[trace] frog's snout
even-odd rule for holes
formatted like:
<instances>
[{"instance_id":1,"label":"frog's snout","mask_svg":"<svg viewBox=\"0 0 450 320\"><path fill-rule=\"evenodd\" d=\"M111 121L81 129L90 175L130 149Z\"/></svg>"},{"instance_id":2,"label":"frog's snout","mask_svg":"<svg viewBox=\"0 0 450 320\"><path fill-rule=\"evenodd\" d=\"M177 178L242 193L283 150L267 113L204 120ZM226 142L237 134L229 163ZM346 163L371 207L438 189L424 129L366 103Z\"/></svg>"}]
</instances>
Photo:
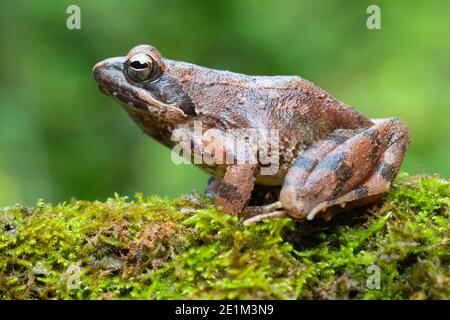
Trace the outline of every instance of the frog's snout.
<instances>
[{"instance_id":1,"label":"frog's snout","mask_svg":"<svg viewBox=\"0 0 450 320\"><path fill-rule=\"evenodd\" d=\"M92 69L92 73L95 73L96 68L99 68L97 67L103 63L103 61L99 61L101 62L98 62L94 65Z\"/></svg>"},{"instance_id":2,"label":"frog's snout","mask_svg":"<svg viewBox=\"0 0 450 320\"><path fill-rule=\"evenodd\" d=\"M94 79L99 83L108 79L109 78L117 78L119 74L123 72L123 68L125 61L125 57L118 57L116 58L111 58L101 61L94 65L92 71Z\"/></svg>"},{"instance_id":3,"label":"frog's snout","mask_svg":"<svg viewBox=\"0 0 450 320\"><path fill-rule=\"evenodd\" d=\"M125 58L121 57L111 58L99 62L94 65L92 69L92 73L94 78L98 85L101 92L106 95L112 95L116 89L117 85L124 82L120 80L123 78L122 72Z\"/></svg>"},{"instance_id":4,"label":"frog's snout","mask_svg":"<svg viewBox=\"0 0 450 320\"><path fill-rule=\"evenodd\" d=\"M92 69L92 73L94 78L96 82L100 84L105 78L107 70L108 70L108 63L106 59L95 64Z\"/></svg>"},{"instance_id":5,"label":"frog's snout","mask_svg":"<svg viewBox=\"0 0 450 320\"><path fill-rule=\"evenodd\" d=\"M102 75L102 69L104 66L104 62L102 61L96 64L95 64L92 70L92 73L94 78L98 85L99 90L105 95L110 95L110 93L105 86L103 82L104 78L104 75Z\"/></svg>"},{"instance_id":6,"label":"frog's snout","mask_svg":"<svg viewBox=\"0 0 450 320\"><path fill-rule=\"evenodd\" d=\"M107 92L106 88L102 85L104 77L103 72L102 70L104 66L104 62L102 61L94 65L92 69L92 74L94 79L97 83L99 88L102 93L107 94Z\"/></svg>"},{"instance_id":7,"label":"frog's snout","mask_svg":"<svg viewBox=\"0 0 450 320\"><path fill-rule=\"evenodd\" d=\"M99 73L102 65L103 63L103 61L97 63L93 66L92 71L92 73L95 80L97 81L99 77Z\"/></svg>"}]
</instances>

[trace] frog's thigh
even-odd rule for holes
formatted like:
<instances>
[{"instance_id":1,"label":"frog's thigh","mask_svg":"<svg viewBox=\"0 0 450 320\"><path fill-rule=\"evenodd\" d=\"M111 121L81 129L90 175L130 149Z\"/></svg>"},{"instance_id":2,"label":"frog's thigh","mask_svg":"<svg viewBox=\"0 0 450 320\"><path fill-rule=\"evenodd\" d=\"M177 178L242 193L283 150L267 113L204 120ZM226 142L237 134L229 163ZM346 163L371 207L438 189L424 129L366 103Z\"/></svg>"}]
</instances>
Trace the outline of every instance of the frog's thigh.
<instances>
[{"instance_id":1,"label":"frog's thigh","mask_svg":"<svg viewBox=\"0 0 450 320\"><path fill-rule=\"evenodd\" d=\"M334 200L327 201L320 203L310 211L307 217L308 220L312 220L317 213L331 207L339 205L343 207L350 203L353 206L362 205L373 201L382 197L386 193L387 193L395 176L399 170L408 144L408 139L399 139L386 149L379 162L375 171L366 182L344 195Z\"/></svg>"},{"instance_id":2,"label":"frog's thigh","mask_svg":"<svg viewBox=\"0 0 450 320\"><path fill-rule=\"evenodd\" d=\"M388 119L360 132L332 150L326 157L314 164L305 178L305 173L299 173L298 169L293 168L287 174L280 197L283 207L288 210L291 216L298 219L306 217L312 219L320 211L339 204L341 205L359 200L369 200L388 191L391 182L397 173L400 166L409 141L407 127L397 119Z\"/></svg>"},{"instance_id":3,"label":"frog's thigh","mask_svg":"<svg viewBox=\"0 0 450 320\"><path fill-rule=\"evenodd\" d=\"M226 212L234 214L240 213L245 206L251 195L254 186L255 176L255 165L243 164L241 165L233 165L229 166L220 184L218 193L216 197L216 205L221 206Z\"/></svg>"},{"instance_id":4,"label":"frog's thigh","mask_svg":"<svg viewBox=\"0 0 450 320\"><path fill-rule=\"evenodd\" d=\"M284 206L278 201L268 205L246 207L242 214L248 218L269 213L283 207L291 207L290 202L294 200L297 189L303 185L317 164L325 158L331 151L354 135L361 131L361 129L338 129L320 141L312 145L306 150L302 154L295 162L285 179L284 188ZM295 188L286 188L286 183Z\"/></svg>"},{"instance_id":5,"label":"frog's thigh","mask_svg":"<svg viewBox=\"0 0 450 320\"><path fill-rule=\"evenodd\" d=\"M304 184L316 166L337 147L362 130L360 129L338 129L323 139L310 146L307 150L306 149L296 161L285 178L285 184L300 186Z\"/></svg>"}]
</instances>

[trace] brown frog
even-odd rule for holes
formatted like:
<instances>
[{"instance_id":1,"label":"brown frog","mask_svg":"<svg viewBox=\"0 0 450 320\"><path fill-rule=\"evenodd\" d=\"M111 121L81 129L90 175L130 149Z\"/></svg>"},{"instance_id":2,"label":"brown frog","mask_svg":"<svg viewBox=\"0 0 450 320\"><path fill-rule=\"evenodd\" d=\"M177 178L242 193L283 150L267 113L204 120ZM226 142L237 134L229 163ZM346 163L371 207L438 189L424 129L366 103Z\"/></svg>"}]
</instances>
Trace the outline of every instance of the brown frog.
<instances>
[{"instance_id":1,"label":"brown frog","mask_svg":"<svg viewBox=\"0 0 450 320\"><path fill-rule=\"evenodd\" d=\"M358 206L381 198L388 190L400 167L409 142L408 128L397 118L371 120L349 106L339 101L312 83L298 76L253 76L201 67L193 64L166 59L153 46L139 45L132 49L127 56L107 59L95 65L92 73L102 92L115 98L121 103L144 132L170 148L177 144L171 135L180 128L191 128L196 121L201 122L204 128L225 131L233 129L277 130L279 144L276 155L279 165L278 170L268 175L262 173L263 164L259 162L210 162L197 164L214 177L209 190L215 193L217 205L221 206L226 212L246 217L248 223L270 217L289 216L297 220L305 218L311 220L319 213L327 220L346 206ZM247 206L255 186L279 188L279 200L264 206ZM193 138L192 149L201 150L207 142ZM215 141L226 149L227 139Z\"/></svg>"}]
</instances>

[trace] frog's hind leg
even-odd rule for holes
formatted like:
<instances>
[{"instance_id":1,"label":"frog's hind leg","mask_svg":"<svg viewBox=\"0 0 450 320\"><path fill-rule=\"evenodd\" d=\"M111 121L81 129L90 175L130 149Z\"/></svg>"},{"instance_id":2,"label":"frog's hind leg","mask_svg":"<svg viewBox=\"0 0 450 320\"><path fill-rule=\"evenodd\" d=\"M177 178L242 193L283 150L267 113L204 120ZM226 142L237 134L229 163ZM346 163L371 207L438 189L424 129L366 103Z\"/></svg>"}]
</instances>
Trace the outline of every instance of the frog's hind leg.
<instances>
[{"instance_id":1,"label":"frog's hind leg","mask_svg":"<svg viewBox=\"0 0 450 320\"><path fill-rule=\"evenodd\" d=\"M306 152L298 160L295 166L287 173L280 197L281 205L288 211L290 216L296 219L306 218L310 220L314 218L318 212L332 210L339 206L364 204L379 198L388 191L391 183L399 169L409 141L408 131L405 125L396 118L379 121L373 126L356 132L353 136L333 148L321 160L305 158Z\"/></svg>"},{"instance_id":2,"label":"frog's hind leg","mask_svg":"<svg viewBox=\"0 0 450 320\"><path fill-rule=\"evenodd\" d=\"M295 176L297 186L298 185L302 185L314 169L317 164L321 161L333 150L338 146L362 130L363 129L338 129L324 139L316 143L303 152L303 153L296 161L289 173L291 176ZM241 215L252 222L262 220L261 217L270 217L272 214L277 215L276 210L284 208L280 201L275 202L261 206L249 206L244 209Z\"/></svg>"}]
</instances>

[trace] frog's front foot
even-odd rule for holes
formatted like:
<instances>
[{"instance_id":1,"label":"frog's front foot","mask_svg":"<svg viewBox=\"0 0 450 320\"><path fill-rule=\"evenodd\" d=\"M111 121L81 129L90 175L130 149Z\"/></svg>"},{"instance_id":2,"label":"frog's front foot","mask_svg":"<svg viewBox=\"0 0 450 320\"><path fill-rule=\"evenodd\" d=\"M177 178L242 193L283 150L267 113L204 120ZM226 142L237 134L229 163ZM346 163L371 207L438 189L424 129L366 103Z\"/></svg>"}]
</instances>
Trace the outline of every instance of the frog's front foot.
<instances>
[{"instance_id":1,"label":"frog's front foot","mask_svg":"<svg viewBox=\"0 0 450 320\"><path fill-rule=\"evenodd\" d=\"M380 198L388 191L392 181L399 169L409 142L409 135L406 126L396 118L381 121L369 128L352 130L339 129L327 137L308 148L297 160L286 176L280 195L281 205L293 219L312 219L320 212L326 212L325 218L330 217L329 213L346 206L356 206L368 203Z\"/></svg>"}]
</instances>

